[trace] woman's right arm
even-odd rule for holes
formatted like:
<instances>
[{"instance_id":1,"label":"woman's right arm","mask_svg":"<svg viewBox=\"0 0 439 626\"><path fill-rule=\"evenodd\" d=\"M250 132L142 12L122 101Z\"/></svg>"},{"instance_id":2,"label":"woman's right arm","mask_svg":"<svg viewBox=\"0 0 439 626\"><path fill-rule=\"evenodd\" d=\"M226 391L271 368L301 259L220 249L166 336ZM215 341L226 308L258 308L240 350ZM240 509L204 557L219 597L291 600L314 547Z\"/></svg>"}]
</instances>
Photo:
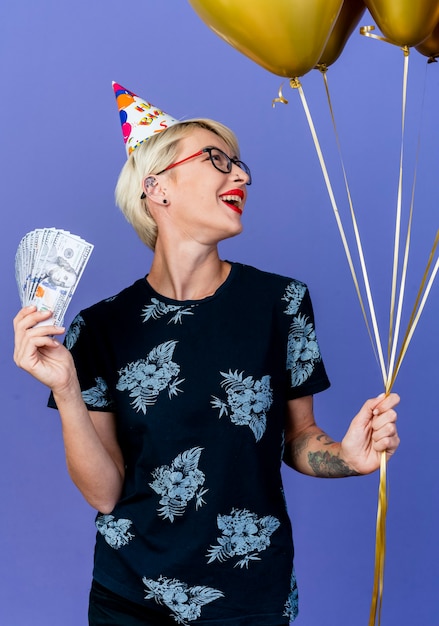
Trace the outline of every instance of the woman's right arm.
<instances>
[{"instance_id":1,"label":"woman's right arm","mask_svg":"<svg viewBox=\"0 0 439 626\"><path fill-rule=\"evenodd\" d=\"M20 311L14 319L15 339L14 362L52 390L61 418L67 465L70 476L89 504L103 513L111 513L120 496L124 478L124 462L116 435L115 414L108 412L88 411L82 397L75 367L71 354L55 337L63 334L65 329L49 325L36 325L40 322L49 320L51 316L50 312L38 312L35 307L26 307Z\"/></svg>"}]
</instances>

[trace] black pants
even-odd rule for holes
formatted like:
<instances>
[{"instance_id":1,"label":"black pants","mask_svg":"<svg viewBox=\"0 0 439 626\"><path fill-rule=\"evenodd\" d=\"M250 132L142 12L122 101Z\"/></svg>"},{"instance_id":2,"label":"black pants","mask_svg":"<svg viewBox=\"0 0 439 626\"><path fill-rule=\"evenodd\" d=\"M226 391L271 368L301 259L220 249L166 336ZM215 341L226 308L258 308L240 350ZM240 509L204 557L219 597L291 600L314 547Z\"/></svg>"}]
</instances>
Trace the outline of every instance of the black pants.
<instances>
[{"instance_id":1,"label":"black pants","mask_svg":"<svg viewBox=\"0 0 439 626\"><path fill-rule=\"evenodd\" d=\"M176 622L173 618L160 614L154 614L150 609L128 600L113 593L98 583L93 581L90 593L89 612L89 626L176 626ZM253 626L249 621L248 626ZM286 626L286 623L278 626Z\"/></svg>"}]
</instances>

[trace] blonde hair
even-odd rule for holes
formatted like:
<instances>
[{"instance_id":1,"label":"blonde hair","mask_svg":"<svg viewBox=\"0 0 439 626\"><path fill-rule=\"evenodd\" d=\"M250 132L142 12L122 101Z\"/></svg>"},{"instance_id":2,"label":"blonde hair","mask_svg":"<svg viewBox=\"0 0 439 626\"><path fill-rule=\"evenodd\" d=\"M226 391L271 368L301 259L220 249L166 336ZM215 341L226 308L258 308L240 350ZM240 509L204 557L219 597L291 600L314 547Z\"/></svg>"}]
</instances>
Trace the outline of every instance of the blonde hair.
<instances>
[{"instance_id":1,"label":"blonde hair","mask_svg":"<svg viewBox=\"0 0 439 626\"><path fill-rule=\"evenodd\" d=\"M220 137L226 144L233 155L239 157L239 148L236 136L229 128L218 122L208 119L198 118L179 122L173 125L142 143L132 152L120 173L115 190L116 203L123 213L128 222L133 226L140 239L154 251L158 233L157 226L148 209L148 198L141 199L143 181L147 175L161 172L175 161L180 140L188 136L195 127L211 131Z\"/></svg>"}]
</instances>

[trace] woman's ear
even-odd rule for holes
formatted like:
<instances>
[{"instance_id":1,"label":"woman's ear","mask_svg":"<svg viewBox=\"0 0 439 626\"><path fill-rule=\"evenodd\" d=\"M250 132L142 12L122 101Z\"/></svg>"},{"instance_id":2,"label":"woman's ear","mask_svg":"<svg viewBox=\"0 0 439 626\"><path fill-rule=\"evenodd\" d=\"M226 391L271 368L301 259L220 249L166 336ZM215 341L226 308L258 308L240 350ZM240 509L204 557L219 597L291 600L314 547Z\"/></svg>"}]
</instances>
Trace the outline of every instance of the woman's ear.
<instances>
[{"instance_id":1,"label":"woman's ear","mask_svg":"<svg viewBox=\"0 0 439 626\"><path fill-rule=\"evenodd\" d=\"M161 185L157 179L153 176L147 176L143 181L143 191L145 196L151 201L160 204L165 204L165 205L169 203L165 196L165 193Z\"/></svg>"}]
</instances>

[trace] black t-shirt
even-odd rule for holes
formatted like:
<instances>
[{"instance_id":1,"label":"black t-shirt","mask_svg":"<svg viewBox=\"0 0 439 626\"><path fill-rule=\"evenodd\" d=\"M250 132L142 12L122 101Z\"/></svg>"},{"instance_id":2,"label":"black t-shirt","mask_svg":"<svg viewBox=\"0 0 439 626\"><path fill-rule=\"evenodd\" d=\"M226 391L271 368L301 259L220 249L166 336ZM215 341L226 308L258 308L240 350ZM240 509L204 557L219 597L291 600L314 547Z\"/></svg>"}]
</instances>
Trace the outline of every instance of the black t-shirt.
<instances>
[{"instance_id":1,"label":"black t-shirt","mask_svg":"<svg viewBox=\"0 0 439 626\"><path fill-rule=\"evenodd\" d=\"M241 625L268 626L294 619L297 613L297 588L294 574L292 533L281 482L286 401L318 392L329 386L315 334L312 306L306 284L234 262L228 278L214 295L198 301L175 301L157 294L143 278L117 295L82 311L72 323L64 341L74 357L84 400L89 410L115 412L118 438L126 465L123 494L111 514L97 514L94 578L113 592L169 616L181 624Z\"/></svg>"}]
</instances>

